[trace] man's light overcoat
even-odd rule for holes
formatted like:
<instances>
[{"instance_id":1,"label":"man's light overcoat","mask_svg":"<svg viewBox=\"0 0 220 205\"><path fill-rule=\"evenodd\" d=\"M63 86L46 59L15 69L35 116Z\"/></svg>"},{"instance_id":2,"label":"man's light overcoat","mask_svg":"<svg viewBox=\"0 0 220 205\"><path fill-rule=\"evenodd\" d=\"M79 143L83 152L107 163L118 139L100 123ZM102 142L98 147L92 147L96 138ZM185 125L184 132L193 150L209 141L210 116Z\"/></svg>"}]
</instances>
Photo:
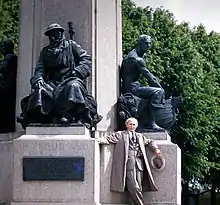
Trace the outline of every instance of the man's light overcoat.
<instances>
[{"instance_id":1,"label":"man's light overcoat","mask_svg":"<svg viewBox=\"0 0 220 205\"><path fill-rule=\"evenodd\" d=\"M123 192L125 189L126 170L126 166L128 158L129 142L129 132L127 131L120 131L108 136L105 137L104 141L101 142L104 144L115 143L115 146L113 156L112 172L111 177L111 190L114 191ZM139 133L134 133L136 134L137 142L139 143L141 152L142 152L145 165L144 177L143 186L143 191L157 191L157 188L154 182L153 178L147 158L145 146L149 146L152 150L153 151L157 148L158 148L154 141L146 138L146 137Z\"/></svg>"}]
</instances>

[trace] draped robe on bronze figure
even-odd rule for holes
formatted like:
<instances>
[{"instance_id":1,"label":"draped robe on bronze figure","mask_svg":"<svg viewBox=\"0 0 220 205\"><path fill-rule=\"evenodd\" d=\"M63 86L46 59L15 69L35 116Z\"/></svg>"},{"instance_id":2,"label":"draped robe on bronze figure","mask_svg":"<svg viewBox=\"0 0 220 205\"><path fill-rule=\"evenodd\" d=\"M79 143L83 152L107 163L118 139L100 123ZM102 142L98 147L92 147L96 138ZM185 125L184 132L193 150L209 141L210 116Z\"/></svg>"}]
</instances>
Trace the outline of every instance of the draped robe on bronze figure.
<instances>
[{"instance_id":1,"label":"draped robe on bronze figure","mask_svg":"<svg viewBox=\"0 0 220 205\"><path fill-rule=\"evenodd\" d=\"M97 105L95 100L88 92L86 88L85 79L90 76L92 63L90 57L85 50L82 49L75 41L63 39L59 45L55 46L49 45L42 49L34 74L30 81L32 86L36 84L37 81L42 79L45 82L43 87L36 89L27 97L21 103L22 109L25 116L29 122L35 122L36 120L32 119L36 109L40 109L42 114L49 117L52 113L59 117L66 116L76 117L80 118L83 114L82 111L85 110L89 112L89 116L95 121L97 117Z\"/></svg>"}]
</instances>

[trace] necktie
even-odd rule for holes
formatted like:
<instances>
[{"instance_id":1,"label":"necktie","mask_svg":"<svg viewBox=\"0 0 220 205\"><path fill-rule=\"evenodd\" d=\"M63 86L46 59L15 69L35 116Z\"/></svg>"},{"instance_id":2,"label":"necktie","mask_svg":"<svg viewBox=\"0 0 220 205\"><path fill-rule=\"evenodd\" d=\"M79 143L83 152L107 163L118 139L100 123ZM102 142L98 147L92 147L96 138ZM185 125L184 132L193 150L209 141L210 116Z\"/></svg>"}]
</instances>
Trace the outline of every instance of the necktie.
<instances>
[{"instance_id":1,"label":"necktie","mask_svg":"<svg viewBox=\"0 0 220 205\"><path fill-rule=\"evenodd\" d=\"M132 136L131 139L134 144L135 142L135 137L134 132L132 132Z\"/></svg>"}]
</instances>

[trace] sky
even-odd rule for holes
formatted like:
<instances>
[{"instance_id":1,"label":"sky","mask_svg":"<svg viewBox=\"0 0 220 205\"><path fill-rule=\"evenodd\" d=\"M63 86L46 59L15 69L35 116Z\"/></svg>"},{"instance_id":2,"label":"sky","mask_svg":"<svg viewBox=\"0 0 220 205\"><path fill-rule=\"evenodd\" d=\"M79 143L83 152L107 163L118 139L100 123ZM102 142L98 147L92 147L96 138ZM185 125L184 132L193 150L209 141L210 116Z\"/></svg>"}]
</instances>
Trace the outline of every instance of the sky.
<instances>
[{"instance_id":1,"label":"sky","mask_svg":"<svg viewBox=\"0 0 220 205\"><path fill-rule=\"evenodd\" d=\"M159 7L163 7L173 13L177 21L180 22L184 21L189 22L192 27L197 26L201 23L205 26L208 32L209 32L213 30L220 33L220 1L218 0L132 0L139 6L143 6L141 7L149 6L154 8Z\"/></svg>"}]
</instances>

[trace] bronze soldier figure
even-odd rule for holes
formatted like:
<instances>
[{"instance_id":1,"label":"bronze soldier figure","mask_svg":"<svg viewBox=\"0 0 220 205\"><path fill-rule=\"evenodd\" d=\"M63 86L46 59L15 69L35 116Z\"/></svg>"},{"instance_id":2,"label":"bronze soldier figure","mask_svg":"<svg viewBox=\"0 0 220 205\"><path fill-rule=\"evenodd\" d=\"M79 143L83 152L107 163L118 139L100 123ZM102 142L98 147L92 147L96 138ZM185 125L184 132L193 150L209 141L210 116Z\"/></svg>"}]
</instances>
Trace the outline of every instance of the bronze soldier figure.
<instances>
[{"instance_id":1,"label":"bronze soldier figure","mask_svg":"<svg viewBox=\"0 0 220 205\"><path fill-rule=\"evenodd\" d=\"M52 123L55 119L56 123L69 124L80 121L89 128L94 127L102 118L97 112L97 105L95 99L88 93L85 82L86 78L90 76L92 63L90 57L84 49L74 41L65 39L64 34L64 28L55 22L49 26L45 31L45 35L49 37L49 45L42 49L34 74L30 81L31 85L34 90L35 91L21 101L22 111L23 111L21 115L17 120L23 124L23 127L30 123Z\"/></svg>"}]
</instances>

